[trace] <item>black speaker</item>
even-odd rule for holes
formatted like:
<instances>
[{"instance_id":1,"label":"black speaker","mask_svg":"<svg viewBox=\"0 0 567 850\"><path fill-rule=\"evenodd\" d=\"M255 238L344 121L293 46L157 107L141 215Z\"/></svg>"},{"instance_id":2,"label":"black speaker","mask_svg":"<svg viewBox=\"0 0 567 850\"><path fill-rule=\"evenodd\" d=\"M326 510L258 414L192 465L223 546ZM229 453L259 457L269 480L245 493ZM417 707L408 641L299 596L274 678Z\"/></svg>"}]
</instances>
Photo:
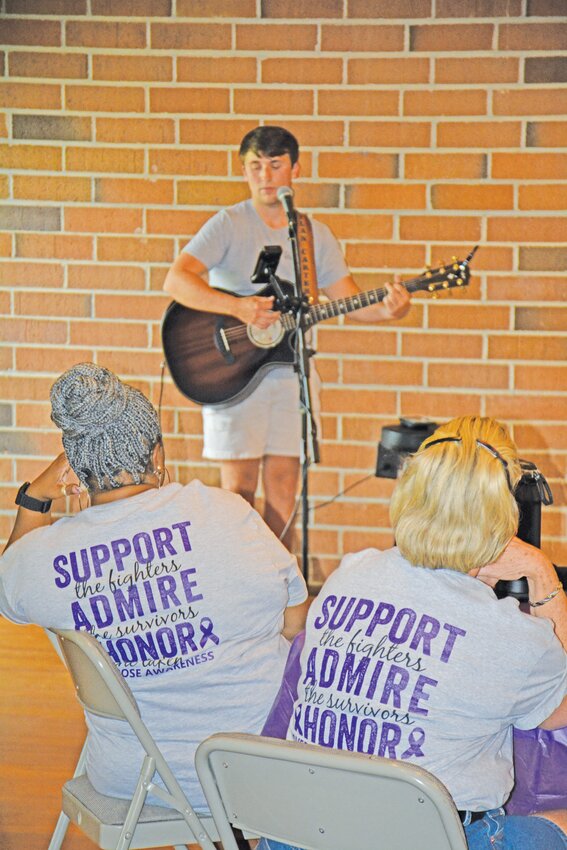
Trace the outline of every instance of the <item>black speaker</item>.
<instances>
[{"instance_id":1,"label":"black speaker","mask_svg":"<svg viewBox=\"0 0 567 850\"><path fill-rule=\"evenodd\" d=\"M437 423L418 417L400 418L399 424L388 425L382 428L377 457L376 472L376 477L396 478L400 467L407 455L416 452L422 442L434 432L438 427Z\"/></svg>"}]
</instances>

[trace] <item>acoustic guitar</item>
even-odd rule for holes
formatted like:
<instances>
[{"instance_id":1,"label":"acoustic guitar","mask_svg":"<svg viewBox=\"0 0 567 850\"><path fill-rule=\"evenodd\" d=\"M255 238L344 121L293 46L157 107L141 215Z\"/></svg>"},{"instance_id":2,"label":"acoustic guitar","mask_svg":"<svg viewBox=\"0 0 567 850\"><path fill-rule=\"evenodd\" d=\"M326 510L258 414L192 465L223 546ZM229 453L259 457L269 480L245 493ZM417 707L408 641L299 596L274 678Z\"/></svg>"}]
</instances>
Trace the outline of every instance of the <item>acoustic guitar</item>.
<instances>
[{"instance_id":1,"label":"acoustic guitar","mask_svg":"<svg viewBox=\"0 0 567 850\"><path fill-rule=\"evenodd\" d=\"M278 320L266 330L244 324L234 317L191 309L173 301L166 310L162 323L162 343L166 361L174 383L185 397L199 405L229 406L245 398L259 383L268 371L279 366L294 363L294 340L297 318L293 312L283 312ZM402 282L408 292L426 291L431 293L466 286L470 277L470 262L478 246L463 260L454 260L449 264L428 270L422 276ZM324 320L349 313L382 301L387 295L387 288L378 288L347 297L306 307L302 314L303 327L307 329ZM274 309L279 310L277 294L269 283L258 292L259 296L275 296ZM290 282L279 279L279 283L285 295L293 302L294 288Z\"/></svg>"}]
</instances>

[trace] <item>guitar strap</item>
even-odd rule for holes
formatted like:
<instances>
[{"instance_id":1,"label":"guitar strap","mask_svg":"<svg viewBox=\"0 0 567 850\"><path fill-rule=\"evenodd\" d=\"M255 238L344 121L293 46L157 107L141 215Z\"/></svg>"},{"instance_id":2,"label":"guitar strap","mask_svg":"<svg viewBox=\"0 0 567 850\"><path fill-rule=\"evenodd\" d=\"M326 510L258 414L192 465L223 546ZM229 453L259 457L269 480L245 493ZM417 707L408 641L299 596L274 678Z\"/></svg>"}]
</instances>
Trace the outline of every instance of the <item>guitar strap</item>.
<instances>
[{"instance_id":1,"label":"guitar strap","mask_svg":"<svg viewBox=\"0 0 567 850\"><path fill-rule=\"evenodd\" d=\"M307 297L310 305L318 303L318 287L315 262L313 238L312 225L307 215L297 211L297 224L298 246L302 288L304 293Z\"/></svg>"}]
</instances>

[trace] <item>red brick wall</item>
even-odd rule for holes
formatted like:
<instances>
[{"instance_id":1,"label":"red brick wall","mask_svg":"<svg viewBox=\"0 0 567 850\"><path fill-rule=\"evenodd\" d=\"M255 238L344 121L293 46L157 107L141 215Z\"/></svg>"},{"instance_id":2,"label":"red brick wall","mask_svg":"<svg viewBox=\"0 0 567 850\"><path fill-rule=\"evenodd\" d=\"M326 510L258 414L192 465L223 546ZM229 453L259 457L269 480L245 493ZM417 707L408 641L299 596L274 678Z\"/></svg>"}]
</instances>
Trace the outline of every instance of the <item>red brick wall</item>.
<instances>
[{"instance_id":1,"label":"red brick wall","mask_svg":"<svg viewBox=\"0 0 567 850\"><path fill-rule=\"evenodd\" d=\"M567 231L562 213L567 197L567 16L560 0L281 0L1 0L0 171L1 474L0 538L9 532L17 483L34 475L59 448L58 435L49 422L48 391L55 376L75 362L92 358L134 382L158 402L160 382L160 319L168 300L160 290L167 268L185 242L218 207L246 197L235 149L243 133L261 121L284 124L298 134L304 151L297 202L334 228L360 286L379 286L397 270L407 277L480 243L470 287L457 296L434 300L418 297L410 316L397 326L376 328L334 321L320 326L318 366L324 379L322 461L310 476L313 502L321 502L373 472L381 428L406 413L440 420L468 412L494 415L510 423L523 457L536 462L552 486L556 505L543 509L543 543L558 564L567 564L565 471L567 454L566 305ZM391 542L386 503L394 482L372 477L313 515L310 539L314 579L331 569L343 551ZM216 483L217 468L202 462L199 409L185 402L167 379L163 400L166 446L173 474L183 480L195 475Z\"/></svg>"}]
</instances>

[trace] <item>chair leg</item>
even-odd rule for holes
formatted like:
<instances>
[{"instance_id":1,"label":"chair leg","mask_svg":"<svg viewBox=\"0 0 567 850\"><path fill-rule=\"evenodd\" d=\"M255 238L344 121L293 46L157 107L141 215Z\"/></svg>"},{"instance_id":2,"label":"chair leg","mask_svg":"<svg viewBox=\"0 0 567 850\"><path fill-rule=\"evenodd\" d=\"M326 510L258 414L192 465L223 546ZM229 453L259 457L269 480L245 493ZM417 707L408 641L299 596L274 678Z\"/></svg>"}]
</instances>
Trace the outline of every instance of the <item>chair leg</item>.
<instances>
[{"instance_id":1,"label":"chair leg","mask_svg":"<svg viewBox=\"0 0 567 850\"><path fill-rule=\"evenodd\" d=\"M53 832L51 840L47 850L60 850L68 828L70 819L61 811ZM85 768L86 754L86 740L85 740L75 768L74 777L82 774Z\"/></svg>"},{"instance_id":2,"label":"chair leg","mask_svg":"<svg viewBox=\"0 0 567 850\"><path fill-rule=\"evenodd\" d=\"M68 828L70 820L63 812L61 812L58 819L51 838L48 848L48 850L60 850Z\"/></svg>"}]
</instances>

